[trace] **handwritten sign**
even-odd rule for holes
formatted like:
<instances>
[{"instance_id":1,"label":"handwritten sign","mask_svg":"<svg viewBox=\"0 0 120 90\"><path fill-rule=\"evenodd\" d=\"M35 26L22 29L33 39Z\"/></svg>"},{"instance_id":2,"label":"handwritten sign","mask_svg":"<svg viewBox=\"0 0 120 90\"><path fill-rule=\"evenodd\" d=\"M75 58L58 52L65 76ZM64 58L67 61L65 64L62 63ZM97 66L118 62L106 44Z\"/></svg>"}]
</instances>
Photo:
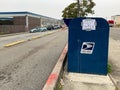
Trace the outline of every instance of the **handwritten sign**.
<instances>
[{"instance_id":1,"label":"handwritten sign","mask_svg":"<svg viewBox=\"0 0 120 90\"><path fill-rule=\"evenodd\" d=\"M96 30L96 20L94 19L83 19L82 24L82 30L91 31L92 30Z\"/></svg>"}]
</instances>

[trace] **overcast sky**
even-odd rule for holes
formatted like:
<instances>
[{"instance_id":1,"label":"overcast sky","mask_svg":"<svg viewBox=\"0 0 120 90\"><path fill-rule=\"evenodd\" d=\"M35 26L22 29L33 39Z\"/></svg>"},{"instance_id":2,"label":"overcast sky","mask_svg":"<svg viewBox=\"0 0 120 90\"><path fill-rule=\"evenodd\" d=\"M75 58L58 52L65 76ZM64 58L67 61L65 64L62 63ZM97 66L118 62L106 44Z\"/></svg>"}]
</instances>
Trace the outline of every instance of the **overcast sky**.
<instances>
[{"instance_id":1,"label":"overcast sky","mask_svg":"<svg viewBox=\"0 0 120 90\"><path fill-rule=\"evenodd\" d=\"M48 16L54 18L61 19L62 17L61 18L62 12L62 10L71 3L77 1L75 0L1 0L0 3L0 12L6 12L11 11L9 12L20 11L27 11L32 12L38 14L45 15L43 16ZM97 16L106 18L110 18L110 16L115 15L120 15L120 0L93 0L96 4L95 8L94 6L95 14L94 16Z\"/></svg>"}]
</instances>

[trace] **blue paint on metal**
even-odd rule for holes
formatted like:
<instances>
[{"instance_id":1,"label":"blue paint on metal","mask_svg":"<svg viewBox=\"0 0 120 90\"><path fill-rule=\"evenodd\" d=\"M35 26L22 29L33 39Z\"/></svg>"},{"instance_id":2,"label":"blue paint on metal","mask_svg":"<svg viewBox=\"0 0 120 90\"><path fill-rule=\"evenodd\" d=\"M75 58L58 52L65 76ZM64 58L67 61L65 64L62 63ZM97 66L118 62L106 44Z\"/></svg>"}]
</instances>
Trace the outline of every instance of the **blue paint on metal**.
<instances>
[{"instance_id":1,"label":"blue paint on metal","mask_svg":"<svg viewBox=\"0 0 120 90\"><path fill-rule=\"evenodd\" d=\"M72 19L63 19L66 25L69 26L69 24Z\"/></svg>"},{"instance_id":2,"label":"blue paint on metal","mask_svg":"<svg viewBox=\"0 0 120 90\"><path fill-rule=\"evenodd\" d=\"M74 72L83 73L92 74L107 75L107 71L108 55L108 51L109 33L109 26L106 20L102 18L96 18L85 17L81 18L77 18L70 20L67 21L67 18L65 21L67 24L69 29L68 42L68 72ZM95 30L88 31L84 30L82 30L83 28L83 20L87 20L85 19L95 20L96 22ZM69 24L67 23L69 22Z\"/></svg>"}]
</instances>

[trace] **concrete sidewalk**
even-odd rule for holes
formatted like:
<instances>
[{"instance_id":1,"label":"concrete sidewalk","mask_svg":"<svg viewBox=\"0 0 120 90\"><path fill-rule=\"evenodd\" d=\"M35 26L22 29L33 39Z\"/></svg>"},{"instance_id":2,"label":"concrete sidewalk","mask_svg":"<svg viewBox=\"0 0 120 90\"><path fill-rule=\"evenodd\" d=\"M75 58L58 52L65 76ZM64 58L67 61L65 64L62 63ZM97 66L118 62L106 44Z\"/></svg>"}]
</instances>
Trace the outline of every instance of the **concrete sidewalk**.
<instances>
[{"instance_id":1,"label":"concrete sidewalk","mask_svg":"<svg viewBox=\"0 0 120 90\"><path fill-rule=\"evenodd\" d=\"M109 62L110 62L112 66L112 70L111 75L113 78L116 85L119 89L117 90L120 90L120 41L119 40L115 40L111 38L108 40L110 40L109 43Z\"/></svg>"},{"instance_id":2,"label":"concrete sidewalk","mask_svg":"<svg viewBox=\"0 0 120 90\"><path fill-rule=\"evenodd\" d=\"M63 79L64 83L63 88L62 90L115 90L115 86L114 85L109 77L110 76L97 75L89 74L75 73L65 73L64 76L64 81Z\"/></svg>"}]
</instances>

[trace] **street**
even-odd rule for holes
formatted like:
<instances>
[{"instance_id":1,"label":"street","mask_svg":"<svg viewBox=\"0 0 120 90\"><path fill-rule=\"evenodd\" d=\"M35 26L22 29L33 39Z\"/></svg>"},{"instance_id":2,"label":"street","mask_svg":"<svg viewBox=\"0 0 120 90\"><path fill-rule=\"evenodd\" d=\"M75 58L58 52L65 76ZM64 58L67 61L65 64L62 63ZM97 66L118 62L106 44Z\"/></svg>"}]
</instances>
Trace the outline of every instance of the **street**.
<instances>
[{"instance_id":1,"label":"street","mask_svg":"<svg viewBox=\"0 0 120 90\"><path fill-rule=\"evenodd\" d=\"M67 31L59 31L54 33L43 37L38 39L33 40L10 47L4 48L0 50L0 90L41 90L47 79L49 75L53 69L64 47L67 42Z\"/></svg>"}]
</instances>

